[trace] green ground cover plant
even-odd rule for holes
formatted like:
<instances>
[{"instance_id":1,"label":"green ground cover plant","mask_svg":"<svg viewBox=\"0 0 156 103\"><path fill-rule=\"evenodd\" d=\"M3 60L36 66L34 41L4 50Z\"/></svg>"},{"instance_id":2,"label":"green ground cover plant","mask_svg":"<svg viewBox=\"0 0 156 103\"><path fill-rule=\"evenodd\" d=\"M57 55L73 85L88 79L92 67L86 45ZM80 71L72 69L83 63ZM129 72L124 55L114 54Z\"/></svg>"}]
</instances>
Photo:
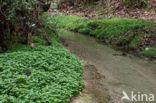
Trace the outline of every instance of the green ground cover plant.
<instances>
[{"instance_id":1,"label":"green ground cover plant","mask_svg":"<svg viewBox=\"0 0 156 103\"><path fill-rule=\"evenodd\" d=\"M85 19L81 18L82 17L74 16L74 15L71 15L71 16L64 16L64 15L59 15L59 16L56 16L52 18L52 21L55 21L55 25L60 28L67 28L67 27L70 27L72 25L72 26L76 26L76 24L80 23L82 21ZM75 25L74 25L75 24Z\"/></svg>"},{"instance_id":2,"label":"green ground cover plant","mask_svg":"<svg viewBox=\"0 0 156 103\"><path fill-rule=\"evenodd\" d=\"M72 17L73 16L65 16L59 17L60 16L54 18L59 18L58 25L58 27L62 27L62 25L64 26L63 28L73 31L93 36L97 38L105 41L110 44L120 46L127 50L137 50L139 47L139 50L143 51L150 44L144 43L148 37L153 38L156 36L154 33L155 30L156 32L156 24L151 21L146 21L139 19L118 18L105 19L97 20L87 20L84 18L79 17L77 16L78 20L75 22ZM66 18L68 18L68 22L64 23L62 21L66 20ZM148 44L146 45L141 45L143 44ZM153 42L152 39L151 41ZM152 33L152 37L151 35Z\"/></svg>"},{"instance_id":3,"label":"green ground cover plant","mask_svg":"<svg viewBox=\"0 0 156 103\"><path fill-rule=\"evenodd\" d=\"M83 84L82 73L83 69L80 62L77 57L73 55L64 48L58 41L56 37L52 33L49 38L49 39L53 44L49 46L45 46L43 41L40 36L35 36L30 40L37 45L35 46L37 47L31 48L30 46L18 44L13 46L8 52L10 52L11 53L6 53L0 54L0 103L69 103L71 98L77 94L78 94L81 89L83 88ZM53 38L51 38L52 36L53 35Z\"/></svg>"}]
</instances>

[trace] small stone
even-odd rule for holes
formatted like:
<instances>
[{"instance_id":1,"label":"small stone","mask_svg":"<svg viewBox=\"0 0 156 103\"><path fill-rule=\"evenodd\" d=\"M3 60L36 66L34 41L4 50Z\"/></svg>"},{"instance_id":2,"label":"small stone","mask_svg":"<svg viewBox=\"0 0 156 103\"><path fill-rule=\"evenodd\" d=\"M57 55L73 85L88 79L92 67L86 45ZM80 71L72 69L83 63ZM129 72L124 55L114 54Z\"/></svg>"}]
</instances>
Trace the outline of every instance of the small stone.
<instances>
[{"instance_id":1,"label":"small stone","mask_svg":"<svg viewBox=\"0 0 156 103\"><path fill-rule=\"evenodd\" d=\"M150 49L147 47L144 49L147 51Z\"/></svg>"}]
</instances>

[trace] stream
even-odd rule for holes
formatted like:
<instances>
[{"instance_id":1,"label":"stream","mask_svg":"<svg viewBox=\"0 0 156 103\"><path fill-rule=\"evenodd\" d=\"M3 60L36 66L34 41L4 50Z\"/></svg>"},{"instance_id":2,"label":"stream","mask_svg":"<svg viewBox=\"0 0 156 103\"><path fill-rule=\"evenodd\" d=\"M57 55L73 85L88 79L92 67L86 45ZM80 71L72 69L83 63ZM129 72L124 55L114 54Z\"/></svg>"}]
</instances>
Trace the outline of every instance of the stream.
<instances>
[{"instance_id":1,"label":"stream","mask_svg":"<svg viewBox=\"0 0 156 103\"><path fill-rule=\"evenodd\" d=\"M156 103L156 62L154 61L150 61L133 56L129 54L126 56L119 55L123 53L121 52L113 49L107 45L104 44L95 39L95 38L72 32L64 30L60 30L59 32L59 36L65 40L64 43L65 47L72 53L79 57L85 69L84 70L83 78L85 83L85 87L83 91L81 92L79 96L73 98L72 103L132 103L132 101L125 100L121 101L121 97L123 97L123 91L125 91L130 98L132 91L136 94L140 95L143 94L153 94L155 97L155 102L151 103ZM139 103L149 103L147 102L136 102ZM139 101L138 98L137 101Z\"/></svg>"}]
</instances>

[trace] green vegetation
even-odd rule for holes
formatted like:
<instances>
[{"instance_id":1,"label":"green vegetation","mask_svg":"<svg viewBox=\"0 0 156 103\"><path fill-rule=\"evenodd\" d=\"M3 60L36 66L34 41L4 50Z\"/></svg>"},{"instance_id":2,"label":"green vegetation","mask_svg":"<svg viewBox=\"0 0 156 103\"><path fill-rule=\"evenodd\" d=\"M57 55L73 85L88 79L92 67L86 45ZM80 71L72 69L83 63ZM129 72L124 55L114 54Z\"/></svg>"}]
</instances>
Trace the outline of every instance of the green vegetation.
<instances>
[{"instance_id":1,"label":"green vegetation","mask_svg":"<svg viewBox=\"0 0 156 103\"><path fill-rule=\"evenodd\" d=\"M13 41L21 41L26 44L28 44L29 40L29 37L39 31L38 30L37 28L41 28L42 27L38 17L44 12L45 12L50 8L51 0L0 0L0 11L1 9L0 16L0 51L1 51L5 52L12 44Z\"/></svg>"},{"instance_id":2,"label":"green vegetation","mask_svg":"<svg viewBox=\"0 0 156 103\"><path fill-rule=\"evenodd\" d=\"M83 82L82 75L83 69L81 64L77 57L73 55L64 48L60 43L56 35L53 27L54 25L49 21L47 20L51 20L51 17L46 13L40 18L41 22L43 22L45 28L43 29L38 29L41 31L41 35L31 36L30 40L31 41L29 42L34 44L34 48L28 45L24 45L20 43L17 42L11 45L11 46L6 53L4 53L0 54L0 103L70 103L71 98L79 93L79 92L83 87ZM52 44L47 46L46 46L46 42L50 42Z\"/></svg>"},{"instance_id":3,"label":"green vegetation","mask_svg":"<svg viewBox=\"0 0 156 103\"><path fill-rule=\"evenodd\" d=\"M63 28L73 31L89 35L93 36L102 40L105 40L107 43L115 45L124 47L124 49L131 49L135 50L139 48L144 48L148 45L139 45L146 41L147 36L148 37L155 37L154 32L151 32L156 30L156 24L155 24L150 21L146 21L139 19L131 19L123 18L125 19L119 18L106 19L98 20L85 20L84 18L76 17L74 15L74 18L71 16L63 16L59 17L60 16L54 18L59 18L59 20L58 27L62 27L63 24ZM64 25L62 21L66 20L66 18L68 18L68 21ZM73 22L74 20L76 18L75 22ZM73 21L71 22L69 21Z\"/></svg>"},{"instance_id":4,"label":"green vegetation","mask_svg":"<svg viewBox=\"0 0 156 103\"><path fill-rule=\"evenodd\" d=\"M145 37L144 36L146 35L142 34L138 34L130 43L129 46L130 48L134 48L138 46L137 45L141 43L144 39Z\"/></svg>"},{"instance_id":5,"label":"green vegetation","mask_svg":"<svg viewBox=\"0 0 156 103\"><path fill-rule=\"evenodd\" d=\"M0 67L0 102L5 103L47 103L45 102L52 103L69 103L71 98L75 95L78 94L79 90L81 90L83 86L82 76L82 68L81 64L78 59L78 58L73 55L72 55L61 45L56 41L53 40L53 46L45 46L38 43L39 37L35 37L35 42L37 39L37 47L30 49L30 47L20 45L19 48L10 53L0 54L0 62L1 60Z\"/></svg>"},{"instance_id":6,"label":"green vegetation","mask_svg":"<svg viewBox=\"0 0 156 103\"><path fill-rule=\"evenodd\" d=\"M149 57L156 58L156 48L154 47L150 47L146 50L142 51L142 54L145 56Z\"/></svg>"},{"instance_id":7,"label":"green vegetation","mask_svg":"<svg viewBox=\"0 0 156 103\"><path fill-rule=\"evenodd\" d=\"M68 26L71 27L69 26L74 26L79 23L79 22L83 20L83 18L76 16L69 16L59 15L61 16L57 16L53 17L52 22L52 24L54 20L56 24L54 24L58 26L56 27L63 28L64 28Z\"/></svg>"}]
</instances>

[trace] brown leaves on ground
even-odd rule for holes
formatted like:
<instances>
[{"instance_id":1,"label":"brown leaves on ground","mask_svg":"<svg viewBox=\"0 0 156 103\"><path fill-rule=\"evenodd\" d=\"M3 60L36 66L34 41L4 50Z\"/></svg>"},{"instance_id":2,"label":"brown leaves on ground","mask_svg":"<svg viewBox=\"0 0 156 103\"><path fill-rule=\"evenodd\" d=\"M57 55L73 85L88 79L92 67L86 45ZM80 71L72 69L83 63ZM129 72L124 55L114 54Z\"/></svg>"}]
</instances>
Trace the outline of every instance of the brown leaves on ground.
<instances>
[{"instance_id":1,"label":"brown leaves on ground","mask_svg":"<svg viewBox=\"0 0 156 103\"><path fill-rule=\"evenodd\" d=\"M155 13L156 5L156 0L150 0L147 5L147 6L151 9L147 10L144 8L129 8L122 4L121 0L106 0L104 1L100 0L96 2L94 2L93 6L86 6L82 4L84 3L80 3L75 6L74 5L70 5L67 3L61 5L62 7L61 9L64 14L69 15L76 15L85 16L93 18L110 18L114 17L131 18L140 18L146 20L154 19L152 20L156 21L156 11Z\"/></svg>"},{"instance_id":2,"label":"brown leaves on ground","mask_svg":"<svg viewBox=\"0 0 156 103\"><path fill-rule=\"evenodd\" d=\"M31 75L31 73L29 69L26 69L26 75L29 76Z\"/></svg>"}]
</instances>

